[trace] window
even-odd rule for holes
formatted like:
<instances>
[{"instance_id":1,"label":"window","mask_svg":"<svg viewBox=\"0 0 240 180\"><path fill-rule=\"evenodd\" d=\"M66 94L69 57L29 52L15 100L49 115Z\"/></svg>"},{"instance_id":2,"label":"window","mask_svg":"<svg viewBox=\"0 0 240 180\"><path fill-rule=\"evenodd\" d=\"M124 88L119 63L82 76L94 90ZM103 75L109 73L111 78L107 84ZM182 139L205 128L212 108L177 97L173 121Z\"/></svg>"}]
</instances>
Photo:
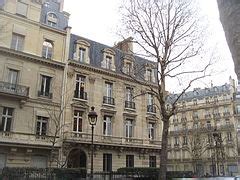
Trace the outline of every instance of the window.
<instances>
[{"instance_id":1,"label":"window","mask_svg":"<svg viewBox=\"0 0 240 180\"><path fill-rule=\"evenodd\" d=\"M113 64L112 60L113 61L111 56L106 56L105 59L105 64L106 62L105 67L106 69L110 69L111 71L112 67L112 62Z\"/></svg>"},{"instance_id":2,"label":"window","mask_svg":"<svg viewBox=\"0 0 240 180\"><path fill-rule=\"evenodd\" d=\"M48 163L48 158L45 156L32 156L31 161L31 167L38 168L47 168L47 163L48 165L47 161Z\"/></svg>"},{"instance_id":3,"label":"window","mask_svg":"<svg viewBox=\"0 0 240 180\"><path fill-rule=\"evenodd\" d=\"M193 105L197 105L197 99L193 99Z\"/></svg>"},{"instance_id":4,"label":"window","mask_svg":"<svg viewBox=\"0 0 240 180\"><path fill-rule=\"evenodd\" d=\"M149 167L156 167L156 156L149 156Z\"/></svg>"},{"instance_id":5,"label":"window","mask_svg":"<svg viewBox=\"0 0 240 180\"><path fill-rule=\"evenodd\" d=\"M183 145L187 145L188 143L188 141L187 136L183 136Z\"/></svg>"},{"instance_id":6,"label":"window","mask_svg":"<svg viewBox=\"0 0 240 180\"><path fill-rule=\"evenodd\" d=\"M47 23L49 26L56 27L57 23L57 16L53 13L49 13L47 16Z\"/></svg>"},{"instance_id":7,"label":"window","mask_svg":"<svg viewBox=\"0 0 240 180\"><path fill-rule=\"evenodd\" d=\"M103 171L108 172L112 171L112 154L105 154L104 152L103 157Z\"/></svg>"},{"instance_id":8,"label":"window","mask_svg":"<svg viewBox=\"0 0 240 180\"><path fill-rule=\"evenodd\" d=\"M207 126L207 129L211 129L211 121L207 121L207 125L206 123Z\"/></svg>"},{"instance_id":9,"label":"window","mask_svg":"<svg viewBox=\"0 0 240 180\"><path fill-rule=\"evenodd\" d=\"M12 49L16 50L17 51L23 51L24 45L25 36L18 34L13 33L12 35L11 48Z\"/></svg>"},{"instance_id":10,"label":"window","mask_svg":"<svg viewBox=\"0 0 240 180\"><path fill-rule=\"evenodd\" d=\"M126 155L126 167L134 167L134 155Z\"/></svg>"},{"instance_id":11,"label":"window","mask_svg":"<svg viewBox=\"0 0 240 180\"><path fill-rule=\"evenodd\" d=\"M0 131L8 131L8 133L11 129L11 125L13 120L13 108L5 107L3 107L2 117L2 121L0 123Z\"/></svg>"},{"instance_id":12,"label":"window","mask_svg":"<svg viewBox=\"0 0 240 180\"><path fill-rule=\"evenodd\" d=\"M174 145L177 146L179 145L179 137L174 137L175 143Z\"/></svg>"},{"instance_id":13,"label":"window","mask_svg":"<svg viewBox=\"0 0 240 180\"><path fill-rule=\"evenodd\" d=\"M230 176L231 175L233 174L231 173L237 173L238 172L238 168L237 164L231 164L233 165L228 165L227 168Z\"/></svg>"},{"instance_id":14,"label":"window","mask_svg":"<svg viewBox=\"0 0 240 180\"><path fill-rule=\"evenodd\" d=\"M112 117L110 116L106 116L105 114L103 122L103 134L106 136L111 136L112 134Z\"/></svg>"},{"instance_id":15,"label":"window","mask_svg":"<svg viewBox=\"0 0 240 180\"><path fill-rule=\"evenodd\" d=\"M154 105L154 99L153 94L149 93L147 95L147 112L149 112L156 113L156 109Z\"/></svg>"},{"instance_id":16,"label":"window","mask_svg":"<svg viewBox=\"0 0 240 180\"><path fill-rule=\"evenodd\" d=\"M43 42L42 53L42 57L46 58L47 59L51 59L53 55L53 42L48 40L46 40Z\"/></svg>"},{"instance_id":17,"label":"window","mask_svg":"<svg viewBox=\"0 0 240 180\"><path fill-rule=\"evenodd\" d=\"M23 16L27 17L25 16L27 16L28 5L24 3L19 0L17 1L17 5L16 14Z\"/></svg>"},{"instance_id":18,"label":"window","mask_svg":"<svg viewBox=\"0 0 240 180\"><path fill-rule=\"evenodd\" d=\"M193 124L193 128L198 129L199 123L198 122L194 122Z\"/></svg>"},{"instance_id":19,"label":"window","mask_svg":"<svg viewBox=\"0 0 240 180\"><path fill-rule=\"evenodd\" d=\"M48 119L49 119L48 117L38 116L37 117L37 127L36 134L40 136L45 136L47 133L47 129Z\"/></svg>"},{"instance_id":20,"label":"window","mask_svg":"<svg viewBox=\"0 0 240 180\"><path fill-rule=\"evenodd\" d=\"M18 71L13 69L9 69L8 74L8 82L13 85L16 85L18 81ZM14 88L15 90L15 87Z\"/></svg>"},{"instance_id":21,"label":"window","mask_svg":"<svg viewBox=\"0 0 240 180\"><path fill-rule=\"evenodd\" d=\"M52 78L48 76L42 75L41 76L41 85L40 89L41 88L39 92L39 96L43 96L51 98L50 88L51 86L51 82Z\"/></svg>"},{"instance_id":22,"label":"window","mask_svg":"<svg viewBox=\"0 0 240 180\"><path fill-rule=\"evenodd\" d=\"M240 114L240 105L238 105L240 104L236 105L236 110L237 114Z\"/></svg>"},{"instance_id":23,"label":"window","mask_svg":"<svg viewBox=\"0 0 240 180\"><path fill-rule=\"evenodd\" d=\"M131 75L132 73L132 63L130 62L126 62L124 65L124 73L128 75Z\"/></svg>"},{"instance_id":24,"label":"window","mask_svg":"<svg viewBox=\"0 0 240 180\"><path fill-rule=\"evenodd\" d=\"M131 119L126 119L125 128L125 132L126 138L130 138L133 137L133 120Z\"/></svg>"},{"instance_id":25,"label":"window","mask_svg":"<svg viewBox=\"0 0 240 180\"><path fill-rule=\"evenodd\" d=\"M85 62L86 56L86 49L81 47L79 49L79 61L81 62Z\"/></svg>"},{"instance_id":26,"label":"window","mask_svg":"<svg viewBox=\"0 0 240 180\"><path fill-rule=\"evenodd\" d=\"M115 103L114 104L113 91L113 84L108 82L105 82L105 95L103 101L103 103L108 104L114 105Z\"/></svg>"},{"instance_id":27,"label":"window","mask_svg":"<svg viewBox=\"0 0 240 180\"><path fill-rule=\"evenodd\" d=\"M154 129L155 124L150 122L149 124L148 122L148 136L150 140L153 140L155 137L155 127Z\"/></svg>"},{"instance_id":28,"label":"window","mask_svg":"<svg viewBox=\"0 0 240 180\"><path fill-rule=\"evenodd\" d=\"M231 132L227 132L227 139L228 141L232 141L232 133Z\"/></svg>"},{"instance_id":29,"label":"window","mask_svg":"<svg viewBox=\"0 0 240 180\"><path fill-rule=\"evenodd\" d=\"M78 110L74 110L74 120L73 127L73 131L77 133L82 132L82 114L84 113Z\"/></svg>"},{"instance_id":30,"label":"window","mask_svg":"<svg viewBox=\"0 0 240 180\"><path fill-rule=\"evenodd\" d=\"M133 88L129 87L126 87L126 101L132 102L133 100Z\"/></svg>"},{"instance_id":31,"label":"window","mask_svg":"<svg viewBox=\"0 0 240 180\"><path fill-rule=\"evenodd\" d=\"M193 115L192 115L194 120L197 120L198 118L198 112L197 111L193 111Z\"/></svg>"},{"instance_id":32,"label":"window","mask_svg":"<svg viewBox=\"0 0 240 180\"><path fill-rule=\"evenodd\" d=\"M146 72L146 80L150 82L153 82L153 74L152 69L147 69Z\"/></svg>"},{"instance_id":33,"label":"window","mask_svg":"<svg viewBox=\"0 0 240 180\"><path fill-rule=\"evenodd\" d=\"M87 93L85 91L85 81L86 77L79 74L77 74L76 77L76 84L74 96L76 98L84 99L87 100Z\"/></svg>"}]
</instances>

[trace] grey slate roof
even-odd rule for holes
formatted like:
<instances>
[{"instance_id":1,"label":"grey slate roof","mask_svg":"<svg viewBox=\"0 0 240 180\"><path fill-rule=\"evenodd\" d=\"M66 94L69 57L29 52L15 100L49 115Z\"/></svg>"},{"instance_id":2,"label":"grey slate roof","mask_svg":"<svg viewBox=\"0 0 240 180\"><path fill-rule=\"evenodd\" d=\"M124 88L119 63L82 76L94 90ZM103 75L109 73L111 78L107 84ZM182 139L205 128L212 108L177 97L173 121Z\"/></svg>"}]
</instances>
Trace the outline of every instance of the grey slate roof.
<instances>
[{"instance_id":1,"label":"grey slate roof","mask_svg":"<svg viewBox=\"0 0 240 180\"><path fill-rule=\"evenodd\" d=\"M69 59L72 60L74 59L74 54L76 50L76 41L79 40L83 40L87 41L90 45L89 54L90 61L90 65L94 67L101 68L101 61L103 61L103 50L107 48L113 49L115 53L116 53L115 58L116 73L120 74L122 73L121 71L123 64L123 58L126 54L122 51L119 49L108 46L94 41L83 37L72 34L71 35L70 45L69 54ZM150 64L154 64L154 62L153 62L137 56L134 56L135 62L135 66L138 70L137 71L137 76L141 78L142 79L144 78L145 68L144 68L147 63ZM155 71L155 75L156 77L156 73Z\"/></svg>"},{"instance_id":2,"label":"grey slate roof","mask_svg":"<svg viewBox=\"0 0 240 180\"><path fill-rule=\"evenodd\" d=\"M183 94L180 99L179 101L193 101L191 100L196 99L200 100L209 97L219 96L225 94L230 94L230 84L225 84L221 86L216 86L209 88L202 89L198 88L194 89L193 91L189 91ZM167 100L170 102L174 101L175 98L176 100L177 94L172 94L170 95L169 95Z\"/></svg>"},{"instance_id":3,"label":"grey slate roof","mask_svg":"<svg viewBox=\"0 0 240 180\"><path fill-rule=\"evenodd\" d=\"M56 1L58 0L49 0L49 4L48 6L42 5L42 9L41 13L40 22L45 25L49 25L46 22L46 18L49 12L50 13L54 13L57 17L58 21L57 20L57 25L56 27L52 27L60 30L65 30L65 29L68 25L68 18L66 17L65 16L63 12L60 12L60 4Z\"/></svg>"}]
</instances>

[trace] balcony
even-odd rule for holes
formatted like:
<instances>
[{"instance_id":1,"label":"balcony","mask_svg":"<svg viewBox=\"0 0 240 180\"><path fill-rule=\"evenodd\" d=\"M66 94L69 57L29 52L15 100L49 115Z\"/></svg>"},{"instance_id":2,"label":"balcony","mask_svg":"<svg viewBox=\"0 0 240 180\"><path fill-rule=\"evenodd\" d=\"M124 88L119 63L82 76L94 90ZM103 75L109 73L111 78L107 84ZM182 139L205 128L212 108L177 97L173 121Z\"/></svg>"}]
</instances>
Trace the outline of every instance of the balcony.
<instances>
[{"instance_id":1,"label":"balcony","mask_svg":"<svg viewBox=\"0 0 240 180\"><path fill-rule=\"evenodd\" d=\"M44 97L45 98L52 99L52 93L48 92L38 91L38 97Z\"/></svg>"},{"instance_id":2,"label":"balcony","mask_svg":"<svg viewBox=\"0 0 240 180\"><path fill-rule=\"evenodd\" d=\"M134 146L134 147L138 146L142 147L142 146L146 147L146 146L150 147L161 148L161 141L158 140L144 139L132 137L131 138L116 136L109 136L94 134L94 143L97 144L106 144L116 146L122 145L125 146ZM87 143L91 143L91 133L79 132L65 132L64 135L64 140L68 142L76 142Z\"/></svg>"},{"instance_id":3,"label":"balcony","mask_svg":"<svg viewBox=\"0 0 240 180\"><path fill-rule=\"evenodd\" d=\"M153 105L148 105L147 108L147 112L150 113L156 113L156 107Z\"/></svg>"},{"instance_id":4,"label":"balcony","mask_svg":"<svg viewBox=\"0 0 240 180\"><path fill-rule=\"evenodd\" d=\"M75 90L74 93L74 98L80 99L83 100L87 100L88 99L87 96L87 92L81 91L79 91Z\"/></svg>"},{"instance_id":5,"label":"balcony","mask_svg":"<svg viewBox=\"0 0 240 180\"><path fill-rule=\"evenodd\" d=\"M0 81L0 93L3 94L10 96L16 96L22 98L28 98L29 94L29 87L24 86L16 84L12 84L7 82Z\"/></svg>"},{"instance_id":6,"label":"balcony","mask_svg":"<svg viewBox=\"0 0 240 180\"><path fill-rule=\"evenodd\" d=\"M3 143L20 144L28 145L33 146L33 145L38 146L46 146L51 147L52 145L53 136L41 136L34 134L22 133L16 132L0 131L0 142ZM55 146L60 147L60 144L57 143Z\"/></svg>"},{"instance_id":7,"label":"balcony","mask_svg":"<svg viewBox=\"0 0 240 180\"><path fill-rule=\"evenodd\" d=\"M105 96L103 98L103 104L115 105L115 103L114 98Z\"/></svg>"},{"instance_id":8,"label":"balcony","mask_svg":"<svg viewBox=\"0 0 240 180\"><path fill-rule=\"evenodd\" d=\"M135 109L135 102L129 101L125 101L125 108L134 109Z\"/></svg>"}]
</instances>

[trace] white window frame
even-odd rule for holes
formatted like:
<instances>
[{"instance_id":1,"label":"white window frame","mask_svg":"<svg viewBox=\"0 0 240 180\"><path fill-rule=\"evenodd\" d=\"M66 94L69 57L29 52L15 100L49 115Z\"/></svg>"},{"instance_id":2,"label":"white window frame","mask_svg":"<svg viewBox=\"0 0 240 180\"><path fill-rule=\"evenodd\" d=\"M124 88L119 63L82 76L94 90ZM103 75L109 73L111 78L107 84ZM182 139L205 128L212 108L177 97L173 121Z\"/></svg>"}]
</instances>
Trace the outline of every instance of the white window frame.
<instances>
[{"instance_id":1,"label":"white window frame","mask_svg":"<svg viewBox=\"0 0 240 180\"><path fill-rule=\"evenodd\" d=\"M106 94L107 97L112 98L113 96L113 84L109 82L105 82Z\"/></svg>"},{"instance_id":2,"label":"white window frame","mask_svg":"<svg viewBox=\"0 0 240 180\"><path fill-rule=\"evenodd\" d=\"M112 136L112 117L107 115L104 115L103 124L103 135L108 136Z\"/></svg>"},{"instance_id":3,"label":"white window frame","mask_svg":"<svg viewBox=\"0 0 240 180\"><path fill-rule=\"evenodd\" d=\"M13 117L14 109L12 108L7 107L3 107L2 117L1 119L3 126L3 131L7 131L7 132L11 131L11 127L13 122ZM10 120L10 129L7 129L7 125L9 122ZM5 110L5 115L4 113Z\"/></svg>"},{"instance_id":4,"label":"white window frame","mask_svg":"<svg viewBox=\"0 0 240 180\"><path fill-rule=\"evenodd\" d=\"M52 41L50 40L44 40L42 48L42 56L47 59L52 59L53 57L53 53L54 45Z\"/></svg>"},{"instance_id":5,"label":"white window frame","mask_svg":"<svg viewBox=\"0 0 240 180\"><path fill-rule=\"evenodd\" d=\"M81 62L85 63L86 59L86 48L80 47L79 46L79 51L78 58L79 62Z\"/></svg>"},{"instance_id":6,"label":"white window frame","mask_svg":"<svg viewBox=\"0 0 240 180\"><path fill-rule=\"evenodd\" d=\"M36 135L42 136L42 135L46 136L44 135L47 135L48 128L48 124L49 118L48 117L38 116L37 117L37 126L38 128L38 123L40 124L39 128L40 126L39 133L36 128ZM43 134L43 128L43 124L46 124L46 130L45 134Z\"/></svg>"},{"instance_id":7,"label":"white window frame","mask_svg":"<svg viewBox=\"0 0 240 180\"><path fill-rule=\"evenodd\" d=\"M49 96L51 92L51 89L52 77L44 75L41 75L41 80L40 89L41 95L45 96ZM47 79L48 77L50 81L49 86L49 92L46 92L47 86ZM43 92L42 89L42 84L43 86Z\"/></svg>"},{"instance_id":8,"label":"white window frame","mask_svg":"<svg viewBox=\"0 0 240 180\"><path fill-rule=\"evenodd\" d=\"M12 33L11 48L12 49L16 50L17 51L23 51L24 48L25 36L20 34L14 33ZM15 42L13 41L16 40Z\"/></svg>"},{"instance_id":9,"label":"white window frame","mask_svg":"<svg viewBox=\"0 0 240 180\"><path fill-rule=\"evenodd\" d=\"M148 125L148 138L151 140L155 139L155 123L151 122L149 122Z\"/></svg>"},{"instance_id":10,"label":"white window frame","mask_svg":"<svg viewBox=\"0 0 240 180\"><path fill-rule=\"evenodd\" d=\"M8 82L11 84L17 84L18 82L19 71L14 69L9 68L8 71Z\"/></svg>"},{"instance_id":11,"label":"white window frame","mask_svg":"<svg viewBox=\"0 0 240 180\"><path fill-rule=\"evenodd\" d=\"M134 130L133 119L126 119L125 126L125 136L126 138L130 138L134 137Z\"/></svg>"},{"instance_id":12,"label":"white window frame","mask_svg":"<svg viewBox=\"0 0 240 180\"><path fill-rule=\"evenodd\" d=\"M83 121L83 117L82 119L83 112L78 110L74 110L74 117L73 122L74 120L73 125L73 132L78 133L82 132L83 124L82 125ZM76 124L77 126L75 132L74 129L75 122L76 120ZM79 124L81 124L80 130L79 128Z\"/></svg>"},{"instance_id":13,"label":"white window frame","mask_svg":"<svg viewBox=\"0 0 240 180\"><path fill-rule=\"evenodd\" d=\"M126 101L133 102L133 88L129 87L126 87Z\"/></svg>"}]
</instances>

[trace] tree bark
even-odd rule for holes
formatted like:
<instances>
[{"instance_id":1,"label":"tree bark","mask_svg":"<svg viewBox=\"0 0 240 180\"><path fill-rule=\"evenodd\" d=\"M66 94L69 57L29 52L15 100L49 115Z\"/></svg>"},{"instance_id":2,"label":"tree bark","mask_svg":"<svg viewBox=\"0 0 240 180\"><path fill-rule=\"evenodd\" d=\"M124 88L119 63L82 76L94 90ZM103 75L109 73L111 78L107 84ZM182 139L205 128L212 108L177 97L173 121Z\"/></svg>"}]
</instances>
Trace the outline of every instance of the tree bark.
<instances>
[{"instance_id":1,"label":"tree bark","mask_svg":"<svg viewBox=\"0 0 240 180\"><path fill-rule=\"evenodd\" d=\"M168 151L168 139L169 123L169 119L164 119L163 122L162 140L161 146L160 163L160 180L166 180L167 167Z\"/></svg>"}]
</instances>

